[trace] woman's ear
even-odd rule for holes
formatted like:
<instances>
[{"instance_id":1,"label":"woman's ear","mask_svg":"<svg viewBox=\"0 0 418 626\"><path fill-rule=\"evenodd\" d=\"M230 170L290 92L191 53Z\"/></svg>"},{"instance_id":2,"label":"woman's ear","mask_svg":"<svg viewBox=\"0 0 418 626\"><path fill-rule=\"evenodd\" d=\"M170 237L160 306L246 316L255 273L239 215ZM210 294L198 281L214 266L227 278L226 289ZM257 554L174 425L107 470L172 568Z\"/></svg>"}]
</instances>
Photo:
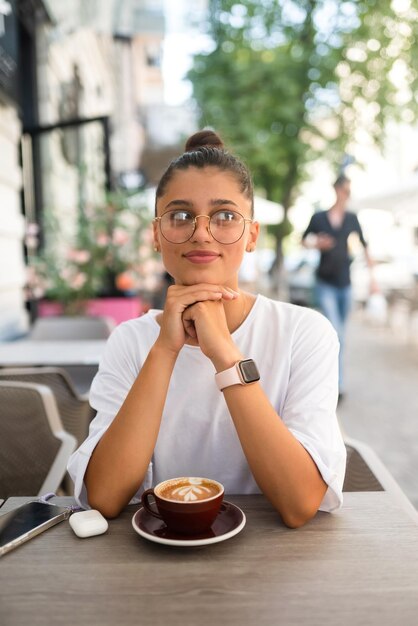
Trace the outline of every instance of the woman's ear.
<instances>
[{"instance_id":1,"label":"woman's ear","mask_svg":"<svg viewBox=\"0 0 418 626\"><path fill-rule=\"evenodd\" d=\"M154 220L153 225L153 243L154 251L156 252L160 252L161 250L159 238L159 234L158 225Z\"/></svg>"},{"instance_id":2,"label":"woman's ear","mask_svg":"<svg viewBox=\"0 0 418 626\"><path fill-rule=\"evenodd\" d=\"M246 251L248 252L252 252L254 251L256 247L256 243L259 235L260 226L258 222L254 222L250 224L248 240L247 239Z\"/></svg>"}]
</instances>

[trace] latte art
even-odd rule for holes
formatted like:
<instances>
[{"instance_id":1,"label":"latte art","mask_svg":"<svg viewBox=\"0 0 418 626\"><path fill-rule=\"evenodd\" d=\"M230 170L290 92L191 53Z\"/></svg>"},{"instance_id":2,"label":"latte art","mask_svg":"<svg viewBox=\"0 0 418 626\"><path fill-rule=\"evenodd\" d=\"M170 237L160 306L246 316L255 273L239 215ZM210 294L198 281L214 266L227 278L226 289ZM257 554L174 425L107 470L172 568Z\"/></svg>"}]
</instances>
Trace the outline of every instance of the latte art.
<instances>
[{"instance_id":1,"label":"latte art","mask_svg":"<svg viewBox=\"0 0 418 626\"><path fill-rule=\"evenodd\" d=\"M181 499L185 501L190 501L202 499L207 497L211 497L214 493L208 487L202 486L182 486L175 489L171 492L171 497L175 499Z\"/></svg>"},{"instance_id":2,"label":"latte art","mask_svg":"<svg viewBox=\"0 0 418 626\"><path fill-rule=\"evenodd\" d=\"M220 490L217 484L209 481L196 478L189 478L165 483L159 491L159 495L163 498L184 502L191 502L209 499L219 494Z\"/></svg>"}]
</instances>

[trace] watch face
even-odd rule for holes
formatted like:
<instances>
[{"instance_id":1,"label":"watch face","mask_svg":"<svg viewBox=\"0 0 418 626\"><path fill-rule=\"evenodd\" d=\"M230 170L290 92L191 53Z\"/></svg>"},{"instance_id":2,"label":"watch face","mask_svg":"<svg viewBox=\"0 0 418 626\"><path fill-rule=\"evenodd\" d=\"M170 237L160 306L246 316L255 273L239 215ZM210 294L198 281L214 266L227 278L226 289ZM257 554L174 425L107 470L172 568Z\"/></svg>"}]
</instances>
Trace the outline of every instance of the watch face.
<instances>
[{"instance_id":1,"label":"watch face","mask_svg":"<svg viewBox=\"0 0 418 626\"><path fill-rule=\"evenodd\" d=\"M254 382L260 380L260 375L257 367L255 363L252 359L250 359L239 362L239 366L242 377L245 383L249 383Z\"/></svg>"}]
</instances>

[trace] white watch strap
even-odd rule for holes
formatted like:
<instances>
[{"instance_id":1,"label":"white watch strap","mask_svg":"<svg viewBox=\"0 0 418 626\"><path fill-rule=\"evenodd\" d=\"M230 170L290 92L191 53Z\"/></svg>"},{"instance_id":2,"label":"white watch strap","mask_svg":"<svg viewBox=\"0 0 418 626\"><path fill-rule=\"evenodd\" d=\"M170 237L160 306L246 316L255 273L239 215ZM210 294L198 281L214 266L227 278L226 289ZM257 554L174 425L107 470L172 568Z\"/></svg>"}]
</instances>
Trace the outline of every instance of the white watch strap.
<instances>
[{"instance_id":1,"label":"white watch strap","mask_svg":"<svg viewBox=\"0 0 418 626\"><path fill-rule=\"evenodd\" d=\"M244 384L240 376L238 367L237 363L230 368L219 373L215 374L215 380L218 387L221 391L225 388L233 385L240 384Z\"/></svg>"}]
</instances>

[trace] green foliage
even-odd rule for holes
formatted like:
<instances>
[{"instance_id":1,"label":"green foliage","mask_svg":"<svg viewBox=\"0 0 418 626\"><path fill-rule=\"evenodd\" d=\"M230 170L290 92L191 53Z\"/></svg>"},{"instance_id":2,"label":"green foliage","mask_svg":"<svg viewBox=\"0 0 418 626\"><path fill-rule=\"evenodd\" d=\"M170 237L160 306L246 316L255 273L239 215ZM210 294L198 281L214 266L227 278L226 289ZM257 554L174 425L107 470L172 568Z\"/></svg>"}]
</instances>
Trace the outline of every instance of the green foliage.
<instances>
[{"instance_id":1,"label":"green foliage","mask_svg":"<svg viewBox=\"0 0 418 626\"><path fill-rule=\"evenodd\" d=\"M278 240L282 240L290 235L293 231L293 226L290 220L286 216L280 223L276 224L269 224L267 227L267 232L272 235Z\"/></svg>"},{"instance_id":2,"label":"green foliage","mask_svg":"<svg viewBox=\"0 0 418 626\"><path fill-rule=\"evenodd\" d=\"M417 119L418 101L418 11L413 0L280 0L210 0L206 30L213 40L212 51L195 55L193 66L188 75L193 85L194 95L201 112L201 125L213 127L221 133L225 140L248 164L254 175L255 186L263 189L270 200L281 202L286 212L307 175L307 165L319 157L324 157L338 169L345 153L349 152L361 129L366 128L372 140L379 144L382 140L385 122L390 118L411 122Z\"/></svg>"}]
</instances>

